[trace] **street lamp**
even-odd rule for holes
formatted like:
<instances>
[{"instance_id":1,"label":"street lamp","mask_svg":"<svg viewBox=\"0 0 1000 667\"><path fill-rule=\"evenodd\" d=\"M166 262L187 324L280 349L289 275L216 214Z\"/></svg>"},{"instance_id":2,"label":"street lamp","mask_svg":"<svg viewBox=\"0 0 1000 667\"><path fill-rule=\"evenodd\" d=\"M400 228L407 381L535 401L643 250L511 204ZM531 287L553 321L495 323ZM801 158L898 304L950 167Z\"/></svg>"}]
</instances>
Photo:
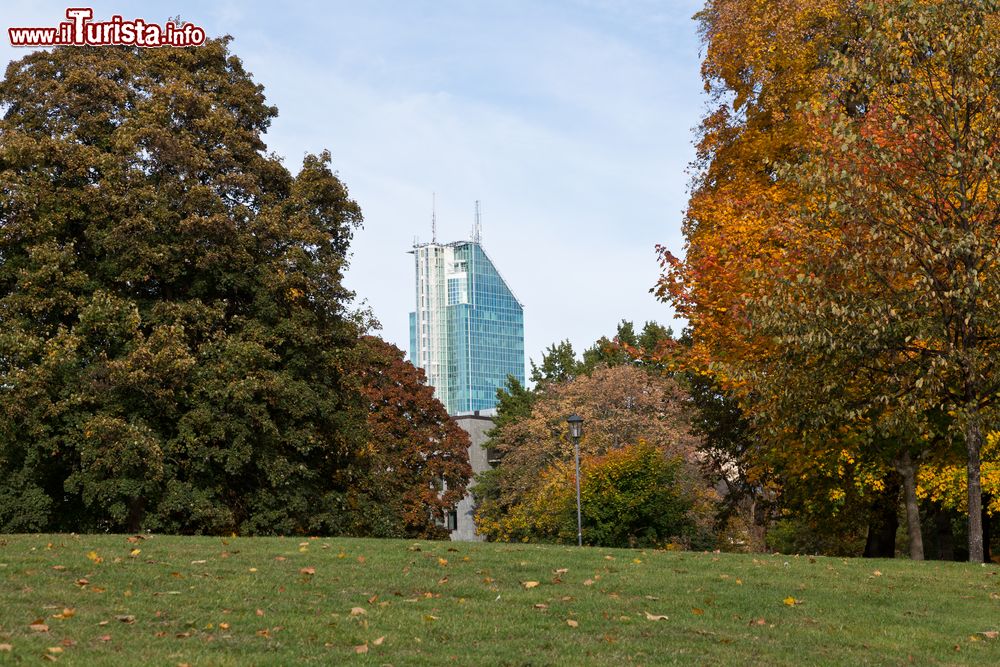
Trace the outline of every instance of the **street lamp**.
<instances>
[{"instance_id":1,"label":"street lamp","mask_svg":"<svg viewBox=\"0 0 1000 667\"><path fill-rule=\"evenodd\" d=\"M577 518L578 532L578 546L582 546L582 524L581 505L580 482L580 466L579 441L582 435L583 418L574 413L566 419L569 426L569 432L574 444L575 459L576 483Z\"/></svg>"}]
</instances>

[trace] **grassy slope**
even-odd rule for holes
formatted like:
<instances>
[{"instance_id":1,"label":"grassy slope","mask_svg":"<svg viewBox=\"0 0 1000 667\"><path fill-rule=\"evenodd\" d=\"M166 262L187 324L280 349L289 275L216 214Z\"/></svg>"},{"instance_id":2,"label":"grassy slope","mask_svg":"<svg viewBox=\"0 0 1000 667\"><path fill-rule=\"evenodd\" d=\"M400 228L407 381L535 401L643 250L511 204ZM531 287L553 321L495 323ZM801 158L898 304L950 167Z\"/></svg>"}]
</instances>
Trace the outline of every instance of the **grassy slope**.
<instances>
[{"instance_id":1,"label":"grassy slope","mask_svg":"<svg viewBox=\"0 0 1000 667\"><path fill-rule=\"evenodd\" d=\"M153 537L131 545L124 536L0 536L0 650L0 664L35 663L54 646L57 662L88 665L417 664L714 664L1000 664L1000 641L980 637L977 632L1000 630L1000 580L996 567L949 563L587 549L569 547L333 539ZM28 627L40 618L49 629L41 633ZM649 620L646 613L669 616L668 620Z\"/></svg>"}]
</instances>

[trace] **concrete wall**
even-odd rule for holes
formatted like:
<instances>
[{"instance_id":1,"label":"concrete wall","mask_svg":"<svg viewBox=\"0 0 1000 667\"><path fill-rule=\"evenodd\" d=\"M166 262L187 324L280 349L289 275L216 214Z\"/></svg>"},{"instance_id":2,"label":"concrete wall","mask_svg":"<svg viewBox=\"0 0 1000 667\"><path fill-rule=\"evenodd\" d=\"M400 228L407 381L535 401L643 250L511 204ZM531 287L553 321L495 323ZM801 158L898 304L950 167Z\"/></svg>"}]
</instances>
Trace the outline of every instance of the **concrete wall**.
<instances>
[{"instance_id":1,"label":"concrete wall","mask_svg":"<svg viewBox=\"0 0 1000 667\"><path fill-rule=\"evenodd\" d=\"M490 417L477 414L453 416L453 420L470 435L469 459L474 475L491 468L487 460L486 450L482 445L487 441L486 433L493 428L493 421ZM451 532L451 539L458 541L480 541L484 538L476 533L473 518L474 502L470 491L459 503L457 507L457 529Z\"/></svg>"}]
</instances>

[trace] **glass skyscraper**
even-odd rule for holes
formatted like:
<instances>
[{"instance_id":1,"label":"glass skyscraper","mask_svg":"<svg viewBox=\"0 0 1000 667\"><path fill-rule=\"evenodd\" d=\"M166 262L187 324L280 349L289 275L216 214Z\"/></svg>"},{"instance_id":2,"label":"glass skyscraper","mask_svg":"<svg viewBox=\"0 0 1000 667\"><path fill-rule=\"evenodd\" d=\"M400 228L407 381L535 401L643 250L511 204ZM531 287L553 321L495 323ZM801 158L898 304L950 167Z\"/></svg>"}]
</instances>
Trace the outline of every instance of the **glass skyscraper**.
<instances>
[{"instance_id":1,"label":"glass skyscraper","mask_svg":"<svg viewBox=\"0 0 1000 667\"><path fill-rule=\"evenodd\" d=\"M416 281L416 310L410 313L410 357L413 364L424 369L430 385L435 386L435 395L452 415L496 408L496 390L504 386L509 374L524 383L524 347L523 308L478 241L461 241L447 244L427 243L414 245Z\"/></svg>"}]
</instances>

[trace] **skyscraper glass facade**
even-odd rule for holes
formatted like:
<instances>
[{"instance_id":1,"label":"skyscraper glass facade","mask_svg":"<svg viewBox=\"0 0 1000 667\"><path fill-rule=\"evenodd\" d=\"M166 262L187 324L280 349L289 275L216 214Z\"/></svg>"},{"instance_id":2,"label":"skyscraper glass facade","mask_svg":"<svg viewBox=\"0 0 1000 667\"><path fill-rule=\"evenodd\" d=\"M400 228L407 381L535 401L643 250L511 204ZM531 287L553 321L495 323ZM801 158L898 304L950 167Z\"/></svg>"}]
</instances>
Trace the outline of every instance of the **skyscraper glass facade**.
<instances>
[{"instance_id":1,"label":"skyscraper glass facade","mask_svg":"<svg viewBox=\"0 0 1000 667\"><path fill-rule=\"evenodd\" d=\"M479 242L466 241L447 244L420 244L415 246L416 310L410 313L410 356L413 363L424 369L438 399L443 402L450 415L495 408L497 389L503 387L509 374L524 383L523 309Z\"/></svg>"}]
</instances>

